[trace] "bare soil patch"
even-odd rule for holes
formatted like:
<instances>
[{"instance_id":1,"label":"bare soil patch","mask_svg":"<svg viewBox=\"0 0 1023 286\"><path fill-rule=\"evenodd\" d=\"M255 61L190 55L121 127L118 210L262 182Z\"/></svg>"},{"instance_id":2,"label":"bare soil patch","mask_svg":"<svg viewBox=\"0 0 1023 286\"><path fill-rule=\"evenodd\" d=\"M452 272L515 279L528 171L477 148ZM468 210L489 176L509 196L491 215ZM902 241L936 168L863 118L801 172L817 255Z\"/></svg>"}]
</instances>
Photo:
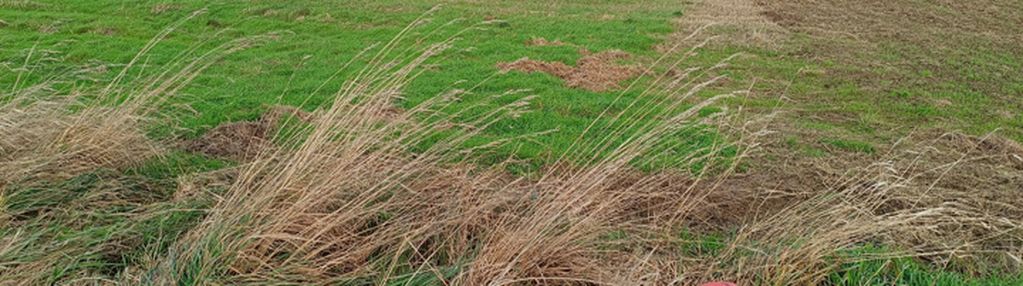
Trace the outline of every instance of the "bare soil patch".
<instances>
[{"instance_id":1,"label":"bare soil patch","mask_svg":"<svg viewBox=\"0 0 1023 286\"><path fill-rule=\"evenodd\" d=\"M309 121L310 114L294 107L282 106L274 106L260 117L258 121L231 122L222 124L208 131L201 137L186 143L186 150L216 157L221 157L239 161L247 161L256 157L261 150L271 146L270 140L284 117L288 115L294 116L303 121Z\"/></svg>"},{"instance_id":2,"label":"bare soil patch","mask_svg":"<svg viewBox=\"0 0 1023 286\"><path fill-rule=\"evenodd\" d=\"M503 72L516 71L529 73L538 72L550 74L560 78L565 81L565 85L569 87L578 88L596 92L601 92L620 88L619 82L638 76L642 70L636 66L628 65L621 65L615 62L631 57L628 53L616 50L593 53L581 49L582 58L577 61L577 65L573 67L561 62L552 62L532 60L528 58L523 58L512 62L500 63L496 66Z\"/></svg>"},{"instance_id":3,"label":"bare soil patch","mask_svg":"<svg viewBox=\"0 0 1023 286\"><path fill-rule=\"evenodd\" d=\"M210 130L200 138L189 143L186 150L205 154L216 157L222 157L241 161L245 161L256 156L267 144L266 139L270 128L260 122L233 122L220 125Z\"/></svg>"}]
</instances>

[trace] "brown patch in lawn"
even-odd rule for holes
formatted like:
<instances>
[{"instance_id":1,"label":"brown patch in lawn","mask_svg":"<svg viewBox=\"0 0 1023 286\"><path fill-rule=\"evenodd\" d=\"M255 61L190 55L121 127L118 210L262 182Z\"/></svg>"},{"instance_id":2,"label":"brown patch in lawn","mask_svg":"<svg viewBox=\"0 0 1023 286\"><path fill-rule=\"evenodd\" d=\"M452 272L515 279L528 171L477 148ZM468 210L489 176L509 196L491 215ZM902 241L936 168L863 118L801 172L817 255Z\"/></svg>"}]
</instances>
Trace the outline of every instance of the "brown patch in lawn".
<instances>
[{"instance_id":1,"label":"brown patch in lawn","mask_svg":"<svg viewBox=\"0 0 1023 286\"><path fill-rule=\"evenodd\" d=\"M108 27L104 27L102 28L96 28L91 30L90 33L95 34L107 36L113 36L118 34L120 32L115 28Z\"/></svg>"},{"instance_id":2,"label":"brown patch in lawn","mask_svg":"<svg viewBox=\"0 0 1023 286\"><path fill-rule=\"evenodd\" d=\"M286 106L275 106L262 115L258 121L233 122L222 124L208 131L201 137L186 144L187 150L217 157L221 157L241 161L247 161L257 156L259 152L271 146L270 140L284 116L289 115L297 117L300 121L308 121L311 115L297 108Z\"/></svg>"},{"instance_id":3,"label":"brown patch in lawn","mask_svg":"<svg viewBox=\"0 0 1023 286\"><path fill-rule=\"evenodd\" d=\"M5 0L0 2L0 7L4 8L15 9L35 9L47 6L47 5L35 1L21 0Z\"/></svg>"},{"instance_id":4,"label":"brown patch in lawn","mask_svg":"<svg viewBox=\"0 0 1023 286\"><path fill-rule=\"evenodd\" d=\"M783 1L756 0L756 4L761 7L763 14L779 25L815 36L827 36L831 38L848 38L854 40L883 40L908 41L927 45L932 48L939 48L949 40L959 41L971 38L981 38L986 41L1000 42L1006 44L1018 43L1023 37L1020 33L1023 20L1023 3L1015 1L982 0L978 1L960 1L946 0L923 2L907 2L876 0L858 1L824 0L805 0Z\"/></svg>"},{"instance_id":5,"label":"brown patch in lawn","mask_svg":"<svg viewBox=\"0 0 1023 286\"><path fill-rule=\"evenodd\" d=\"M783 183L799 192L739 189L734 197L725 192L717 199L730 204L718 209L748 214L738 224L738 234L706 265L698 264L685 273L713 272L742 281L753 281L769 273L783 273L771 281L785 281L785 285L816 285L825 280L812 274L761 270L766 269L819 269L820 273L831 273L835 266L823 262L824 258L849 245L879 244L906 251L887 253L871 259L882 259L886 256L919 258L945 270L981 276L997 273L1019 273L1019 258L1023 251L1018 239L1023 235L1018 218L1023 217L1023 200L1017 194L1023 186L1023 172L1019 171L1019 158L1023 152L1017 143L993 136L979 137L935 131L911 135L905 142L921 142L905 146L893 146L890 153L867 160L850 160L840 163L858 167L834 169L823 162L787 172L805 172L816 181L829 181L821 188ZM720 261L743 265L750 272L721 265ZM760 202L776 193L785 195L774 200L775 204ZM781 182L782 177L766 177L769 182ZM848 158L832 158L828 161L842 161ZM782 245L777 248L763 246Z\"/></svg>"},{"instance_id":6,"label":"brown patch in lawn","mask_svg":"<svg viewBox=\"0 0 1023 286\"><path fill-rule=\"evenodd\" d=\"M177 4L169 3L162 3L154 5L150 8L150 13L155 15L159 15L167 12L174 11L181 9L181 6Z\"/></svg>"},{"instance_id":7,"label":"brown patch in lawn","mask_svg":"<svg viewBox=\"0 0 1023 286\"><path fill-rule=\"evenodd\" d=\"M546 39L542 37L539 38L533 38L525 42L526 47L527 46L559 46L572 45L567 43L566 43L556 39L556 40L551 41Z\"/></svg>"},{"instance_id":8,"label":"brown patch in lawn","mask_svg":"<svg viewBox=\"0 0 1023 286\"><path fill-rule=\"evenodd\" d=\"M176 179L177 183L177 190L174 192L173 201L184 201L198 197L217 197L214 193L227 189L235 180L239 171L237 168L229 168L208 172L184 175Z\"/></svg>"},{"instance_id":9,"label":"brown patch in lawn","mask_svg":"<svg viewBox=\"0 0 1023 286\"><path fill-rule=\"evenodd\" d=\"M187 148L190 151L217 157L222 157L240 161L245 161L256 156L260 150L262 150L268 145L266 137L269 131L269 127L259 122L233 122L220 125L209 131L200 138L194 141L190 142Z\"/></svg>"},{"instance_id":10,"label":"brown patch in lawn","mask_svg":"<svg viewBox=\"0 0 1023 286\"><path fill-rule=\"evenodd\" d=\"M759 6L752 0L703 0L689 6L683 16L676 21L677 31L671 35L667 43L675 43L701 28L708 29L696 39L701 41L713 36L719 39L714 43L731 45L765 47L776 47L780 41L787 37L788 31L770 20L764 8ZM662 45L655 47L659 50L667 50L667 46Z\"/></svg>"},{"instance_id":11,"label":"brown patch in lawn","mask_svg":"<svg viewBox=\"0 0 1023 286\"><path fill-rule=\"evenodd\" d=\"M1004 223L1018 223L1023 216L1023 197L1018 196L1023 187L1023 148L1018 143L994 134L979 137L960 134L932 131L909 136L906 141L920 142L904 148L899 148L889 167L896 175L905 178L900 185L901 191L890 196L888 202L879 206L876 211L895 213L923 205L959 208L962 213L972 213L970 219L990 221L980 225L972 224L965 221L955 222L945 226L932 225L944 239L939 240L915 234L897 234L895 245L905 247L937 248L946 245L962 244L961 253L972 252L982 249L999 251L977 255L954 255L950 257L923 257L939 265L947 265L950 258L958 261L953 266L964 273L987 274L1003 271L1017 272L1023 270L1018 260L1023 251L1018 240L1020 233L1018 228L1014 230L1001 230L1007 234L1001 237L994 235ZM884 181L867 181L872 184L887 183ZM998 220L990 220L994 217L1005 218Z\"/></svg>"},{"instance_id":12,"label":"brown patch in lawn","mask_svg":"<svg viewBox=\"0 0 1023 286\"><path fill-rule=\"evenodd\" d=\"M872 0L865 1L811 0L780 1L756 0L766 17L778 25L808 36L813 40L806 41L805 58L831 60L846 68L839 76L855 81L862 87L883 92L893 84L929 88L948 82L964 83L974 89L1005 99L1004 83L1015 81L1023 73L1006 65L976 66L975 58L984 54L1003 55L1023 58L1023 50L1018 48L1023 41L1023 2L990 0L970 1L947 0L919 2ZM963 72L963 65L971 66L969 74ZM921 76L920 71L926 71L931 75Z\"/></svg>"},{"instance_id":13,"label":"brown patch in lawn","mask_svg":"<svg viewBox=\"0 0 1023 286\"><path fill-rule=\"evenodd\" d=\"M307 122L311 120L312 116L311 114L300 109L292 106L277 105L272 107L260 117L260 122L267 125L274 125L280 122L281 119L285 116L294 116L298 119L304 122Z\"/></svg>"},{"instance_id":14,"label":"brown patch in lawn","mask_svg":"<svg viewBox=\"0 0 1023 286\"><path fill-rule=\"evenodd\" d=\"M642 70L635 66L617 64L616 62L631 57L628 53L618 50L593 53L584 50L579 52L585 56L578 60L575 68L560 62L553 62L539 61L523 58L513 62L500 63L496 66L503 72L514 71L528 72L542 72L556 76L564 80L566 86L600 92L620 88L619 82L638 76Z\"/></svg>"},{"instance_id":15,"label":"brown patch in lawn","mask_svg":"<svg viewBox=\"0 0 1023 286\"><path fill-rule=\"evenodd\" d=\"M999 109L1022 110L1023 104L1012 87L1018 85L1023 77L1023 69L1012 67L1023 58L1023 18L1023 2L990 0L972 1L882 1L803 0L783 1L759 0L703 0L690 5L679 20L678 31L662 48L679 43L680 39L706 24L714 24L694 40L714 35L731 47L745 47L761 41L755 40L757 33L776 36L766 45L754 45L753 54L788 63L793 59L819 65L812 74L801 71L794 75L777 73L770 65L752 65L744 78L755 79L758 97L784 100L787 120L780 121L779 132L803 142L815 142L824 137L862 141L882 146L906 135L915 126L976 130L977 126L992 122L1000 122L1006 136L1020 141L1023 131L1011 125L1011 116ZM975 95L985 101L939 99L928 94L961 93ZM904 110L933 107L940 112L937 116L915 114ZM807 129L800 124L822 122L835 127L829 130ZM801 84L812 87L797 93L788 87ZM971 110L969 115L945 115L959 109ZM854 110L853 106L866 106L870 112ZM902 96L887 96L902 90L910 92ZM847 89L853 96L843 96L839 89ZM769 54L760 52L763 47L773 51ZM798 37L786 36L796 32Z\"/></svg>"}]
</instances>

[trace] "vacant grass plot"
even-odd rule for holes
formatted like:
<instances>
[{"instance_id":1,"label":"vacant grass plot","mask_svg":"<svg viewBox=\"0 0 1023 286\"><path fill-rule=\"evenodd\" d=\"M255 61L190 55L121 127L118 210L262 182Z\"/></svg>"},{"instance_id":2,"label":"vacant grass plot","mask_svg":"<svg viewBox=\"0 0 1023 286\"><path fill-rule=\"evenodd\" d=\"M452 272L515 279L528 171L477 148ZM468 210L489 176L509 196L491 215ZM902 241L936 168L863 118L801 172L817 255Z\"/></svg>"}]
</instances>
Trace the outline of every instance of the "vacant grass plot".
<instances>
[{"instance_id":1,"label":"vacant grass plot","mask_svg":"<svg viewBox=\"0 0 1023 286\"><path fill-rule=\"evenodd\" d=\"M843 1L409 1L0 1L0 285L698 285L715 280L746 285L1011 285L1023 283L1023 148L1020 144L1019 44L1017 3L990 1L970 6L946 1L857 4ZM946 28L927 23L955 23Z\"/></svg>"}]
</instances>

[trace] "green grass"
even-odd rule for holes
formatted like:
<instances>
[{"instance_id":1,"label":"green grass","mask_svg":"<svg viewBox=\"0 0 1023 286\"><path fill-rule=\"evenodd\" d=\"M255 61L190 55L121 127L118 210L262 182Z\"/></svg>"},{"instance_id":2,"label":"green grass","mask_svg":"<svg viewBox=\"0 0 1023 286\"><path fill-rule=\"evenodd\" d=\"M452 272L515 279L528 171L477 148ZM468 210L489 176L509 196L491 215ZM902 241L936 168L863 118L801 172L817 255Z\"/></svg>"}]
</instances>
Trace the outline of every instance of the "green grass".
<instances>
[{"instance_id":1,"label":"green grass","mask_svg":"<svg viewBox=\"0 0 1023 286\"><path fill-rule=\"evenodd\" d=\"M284 3L269 1L178 1L156 14L154 7L165 2L77 1L41 1L23 5L0 1L0 86L14 89L60 76L71 76L54 87L62 91L99 88L118 73L154 35L198 9L209 9L206 13L183 24L142 59L144 63L129 71L130 76L158 73L162 67L225 42L244 37L274 33L277 39L223 58L172 99L162 114L166 116L151 132L155 139L195 138L221 123L255 119L271 105L284 104L312 109L327 102L343 80L326 81L337 72L342 80L366 63L358 60L348 70L340 68L367 47L389 41L404 27L435 5L412 1L377 1L356 4L349 1L301 1ZM571 43L595 52L618 49L635 55L631 63L646 64L659 56L651 48L672 30L670 19L679 16L671 1L659 0L640 4L602 1L576 1L551 4L547 1L506 2L483 6L470 3L448 3L433 15L428 25L418 28L408 37L414 39L436 30L424 43L438 41L467 28L455 47L436 61L404 91L399 107L410 107L452 89L476 86L472 93L449 110L456 111L510 90L530 89L492 104L507 103L523 96L536 95L529 114L499 122L468 143L480 145L505 138L525 137L497 149L486 160L519 159L524 163L512 166L513 172L528 173L557 158L606 107L618 112L641 93L639 89L623 93L624 100L612 104L619 92L593 92L565 87L560 79L550 75L517 73L497 74L496 63L524 58L573 63L582 56L577 48L525 46L525 41L539 37ZM33 188L10 187L0 198L7 223L0 228L1 235L28 234L35 238L17 240L25 245L0 261L44 261L49 264L39 283L56 283L97 274L118 275L133 267L146 267L151 255L165 254L174 241L201 221L211 203L203 196L175 199L176 181L181 176L231 167L234 163L177 150L167 156L121 172L105 170ZM672 167L672 156L680 157L720 141L712 128L680 130L667 154L642 168ZM429 283L426 276L398 276L390 284ZM700 114L706 117L718 111L709 108ZM42 258L48 253L61 254L62 258ZM490 24L477 24L491 19L501 20ZM189 284L188 272L180 281ZM599 124L614 125L606 119Z\"/></svg>"},{"instance_id":2,"label":"green grass","mask_svg":"<svg viewBox=\"0 0 1023 286\"><path fill-rule=\"evenodd\" d=\"M932 265L925 264L913 258L890 258L848 263L842 266L840 270L830 275L829 282L833 285L946 285L962 286L1017 285L1023 284L1023 276L1017 275L988 275L980 278L968 276L958 272L937 269ZM873 253L885 253L882 249L875 247L863 247L851 251L859 257Z\"/></svg>"},{"instance_id":3,"label":"green grass","mask_svg":"<svg viewBox=\"0 0 1023 286\"><path fill-rule=\"evenodd\" d=\"M4 237L19 237L17 246L7 248L0 260L10 262L43 262L49 265L47 273L22 273L7 279L36 277L49 284L65 281L91 273L116 274L128 267L145 263L147 256L156 253L162 253L182 235L199 222L213 202L203 198L171 199L172 181L119 174L108 171L101 171L73 178L67 181L33 188L17 189L5 194L4 208L7 221L0 231Z\"/></svg>"},{"instance_id":4,"label":"green grass","mask_svg":"<svg viewBox=\"0 0 1023 286\"><path fill-rule=\"evenodd\" d=\"M230 55L201 75L170 104L186 104L190 107L166 110L177 121L153 131L156 137L195 137L223 122L256 119L269 105L282 104L312 108L321 105L340 86L342 80L326 81L358 53L370 45L384 43L435 4L418 1L391 0L357 4L347 1L295 1L284 3L269 1L179 1L172 4L150 1L127 4L119 1L41 1L36 5L0 5L0 18L8 24L0 29L0 59L14 69L34 50L53 50L53 60L41 61L26 78L39 81L44 75L98 65L127 63L153 35L194 11L204 8L209 12L186 23L145 57L146 65L157 66L169 63L190 47L210 47L239 37L276 33L279 39ZM678 16L679 7L673 1L661 0L639 4L602 1L549 2L543 1L496 2L484 5L457 2L445 3L426 26L413 31L412 39L436 31L426 42L438 41L467 28L479 28L462 34L455 47L405 90L399 106L410 107L454 88L468 89L481 82L465 99L451 108L457 110L508 90L529 89L505 100L509 102L523 96L536 95L529 114L499 122L470 144L482 144L503 138L527 137L497 149L491 160L513 157L534 168L556 157L569 147L606 106L618 111L639 94L639 89L624 93L625 100L611 106L619 92L591 92L564 86L561 80L551 75L517 73L497 74L496 64L525 57L573 64L581 56L575 46L548 47L524 45L530 38L558 39L595 52L618 49L634 54L633 63L648 63L658 56L651 48L672 30L670 19ZM89 87L114 75L119 70L116 64L102 72L82 74L81 79L61 87ZM365 63L357 61L337 77L343 80ZM9 87L18 73L3 73L0 83ZM693 142L711 142L711 137L697 137ZM490 24L478 24L488 20L497 20Z\"/></svg>"},{"instance_id":5,"label":"green grass","mask_svg":"<svg viewBox=\"0 0 1023 286\"><path fill-rule=\"evenodd\" d=\"M830 145L841 150L871 154L875 153L875 148L870 143L858 141L851 140L833 139L824 139L823 143Z\"/></svg>"},{"instance_id":6,"label":"green grass","mask_svg":"<svg viewBox=\"0 0 1023 286\"><path fill-rule=\"evenodd\" d=\"M783 111L783 115L777 124L787 126L788 132L801 134L798 144L841 151L870 152L864 144L883 146L891 144L913 131L932 129L963 132L977 136L995 132L1023 143L1023 116L1019 112L1023 89L1023 54L1013 51L984 48L956 47L954 52L937 53L915 50L904 43L881 43L876 54L864 52L862 62L885 66L889 69L868 69L861 66L840 65L834 62L803 57L807 50L812 50L815 39L797 33L774 49L724 44L703 50L694 60L694 64L712 64L724 56L739 52L746 54L734 60L727 72L733 81L719 88L723 90L753 86L753 96L735 100L734 105L758 112ZM902 66L913 61L938 61L934 70Z\"/></svg>"},{"instance_id":7,"label":"green grass","mask_svg":"<svg viewBox=\"0 0 1023 286\"><path fill-rule=\"evenodd\" d=\"M220 123L256 119L269 105L282 104L313 108L326 102L342 81L324 82L364 48L390 40L402 28L435 5L419 1L391 0L387 1L306 1L177 1L159 14L153 8L165 2L79 1L0 2L0 86L11 86L17 81L38 82L53 74L72 73L74 80L57 86L62 89L95 87L112 77L153 35L196 10L206 8L209 12L186 23L146 57L144 67L165 65L193 47L202 50L239 37L277 33L278 39L228 56L208 70L169 104L166 114L172 119L152 131L155 138L197 137ZM461 35L456 48L443 56L405 90L400 106L411 107L448 90L482 83L463 101L451 108L457 110L509 90L530 90L501 100L511 101L525 95L537 95L528 114L499 122L470 144L522 136L528 138L498 148L490 160L512 157L526 161L520 171L531 171L565 151L604 108L623 110L623 103L612 104L618 92L593 92L565 87L560 80L547 74L496 73L495 63L525 58L573 63L581 57L575 46L543 47L523 45L530 38L556 39L598 51L620 49L636 55L635 63L648 64L658 56L651 48L672 30L671 19L685 15L675 1L657 0L634 4L623 1L548 1L532 0L481 4L449 2L413 38L434 30L439 32L427 41L436 41L470 27L480 28ZM983 49L973 56L946 59L944 63L963 80L933 84L934 71L922 70L906 75L907 81L876 87L851 79L836 78L817 71L846 69L831 63L805 60L782 51L724 46L702 51L690 64L705 67L738 52L745 52L726 73L734 80L716 91L744 87L756 80L755 91L768 95L736 99L736 103L762 110L779 106L778 94L800 95L779 108L812 114L832 114L834 118L796 117L794 125L824 135L819 138L790 137L785 143L811 157L824 157L828 149L875 154L875 144L890 141L916 127L960 128L977 135L999 129L1018 141L1023 139L1023 114L1005 114L1004 98L1023 98L1023 77L1011 77L995 89L982 85L1018 74L1023 64L1020 55ZM119 269L143 263L146 254L165 252L169 244L199 221L208 202L200 200L170 201L171 180L181 175L224 168L234 164L177 150L166 158L127 171L129 182L113 174L89 174L41 188L19 190L3 197L4 212L25 215L17 228L0 227L0 234L27 233L40 236L25 249L52 250L74 244L85 248L116 247L130 241L130 248L93 253L86 249L73 250L75 261L59 261L67 266L49 274L51 283L84 271L117 273ZM950 271L937 270L911 259L852 263L831 278L838 285L999 285L1023 283L1019 278L978 280ZM717 143L721 138L710 128L692 128L673 136L677 149L659 151L680 156ZM145 203L108 206L86 199L96 196L156 190ZM697 255L717 252L721 238L685 238L691 241L679 251ZM883 60L904 60L903 47L890 47ZM79 207L68 212L36 217L32 214L53 211L59 204ZM652 169L673 165L669 157L640 167ZM130 221L122 214L140 210L153 215ZM19 69L30 52L33 56L28 75ZM393 282L426 282L423 277L410 276ZM365 63L358 61L338 78L343 78ZM83 68L108 65L107 69L76 73ZM625 102L638 96L638 90L624 93ZM719 109L706 109L700 115L709 116ZM120 182L119 188L111 188L103 182ZM801 46L799 36L788 45ZM31 257L2 257L4 261ZM500 21L483 25L477 24L492 19Z\"/></svg>"}]
</instances>

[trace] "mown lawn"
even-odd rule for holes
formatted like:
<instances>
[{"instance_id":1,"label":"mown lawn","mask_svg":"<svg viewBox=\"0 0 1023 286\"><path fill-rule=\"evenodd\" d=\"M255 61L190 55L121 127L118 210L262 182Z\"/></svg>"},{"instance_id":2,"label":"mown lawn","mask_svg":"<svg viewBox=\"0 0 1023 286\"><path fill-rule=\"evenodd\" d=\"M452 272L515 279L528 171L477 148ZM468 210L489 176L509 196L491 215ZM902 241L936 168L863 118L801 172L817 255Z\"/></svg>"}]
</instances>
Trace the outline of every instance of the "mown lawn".
<instances>
[{"instance_id":1,"label":"mown lawn","mask_svg":"<svg viewBox=\"0 0 1023 286\"><path fill-rule=\"evenodd\" d=\"M739 1L756 3L761 12L750 17L770 23L766 33L776 32L768 43L732 41L722 41L705 54L743 52L748 53L730 69L739 86L754 84L755 97L744 103L750 107L766 110L777 107L786 114L779 124L791 143L807 151L806 155L849 152L868 153L891 145L909 134L937 130L941 132L960 132L980 136L993 132L1017 142L1023 141L1023 53L1019 48L1020 25L1015 25L1021 18L1019 2L994 0L981 3L896 2L884 1L863 5L846 1L823 1L819 3L800 1ZM757 32L726 19L718 33L726 35ZM996 13L985 13L986 9L995 9ZM961 4L966 8L949 8Z\"/></svg>"}]
</instances>

